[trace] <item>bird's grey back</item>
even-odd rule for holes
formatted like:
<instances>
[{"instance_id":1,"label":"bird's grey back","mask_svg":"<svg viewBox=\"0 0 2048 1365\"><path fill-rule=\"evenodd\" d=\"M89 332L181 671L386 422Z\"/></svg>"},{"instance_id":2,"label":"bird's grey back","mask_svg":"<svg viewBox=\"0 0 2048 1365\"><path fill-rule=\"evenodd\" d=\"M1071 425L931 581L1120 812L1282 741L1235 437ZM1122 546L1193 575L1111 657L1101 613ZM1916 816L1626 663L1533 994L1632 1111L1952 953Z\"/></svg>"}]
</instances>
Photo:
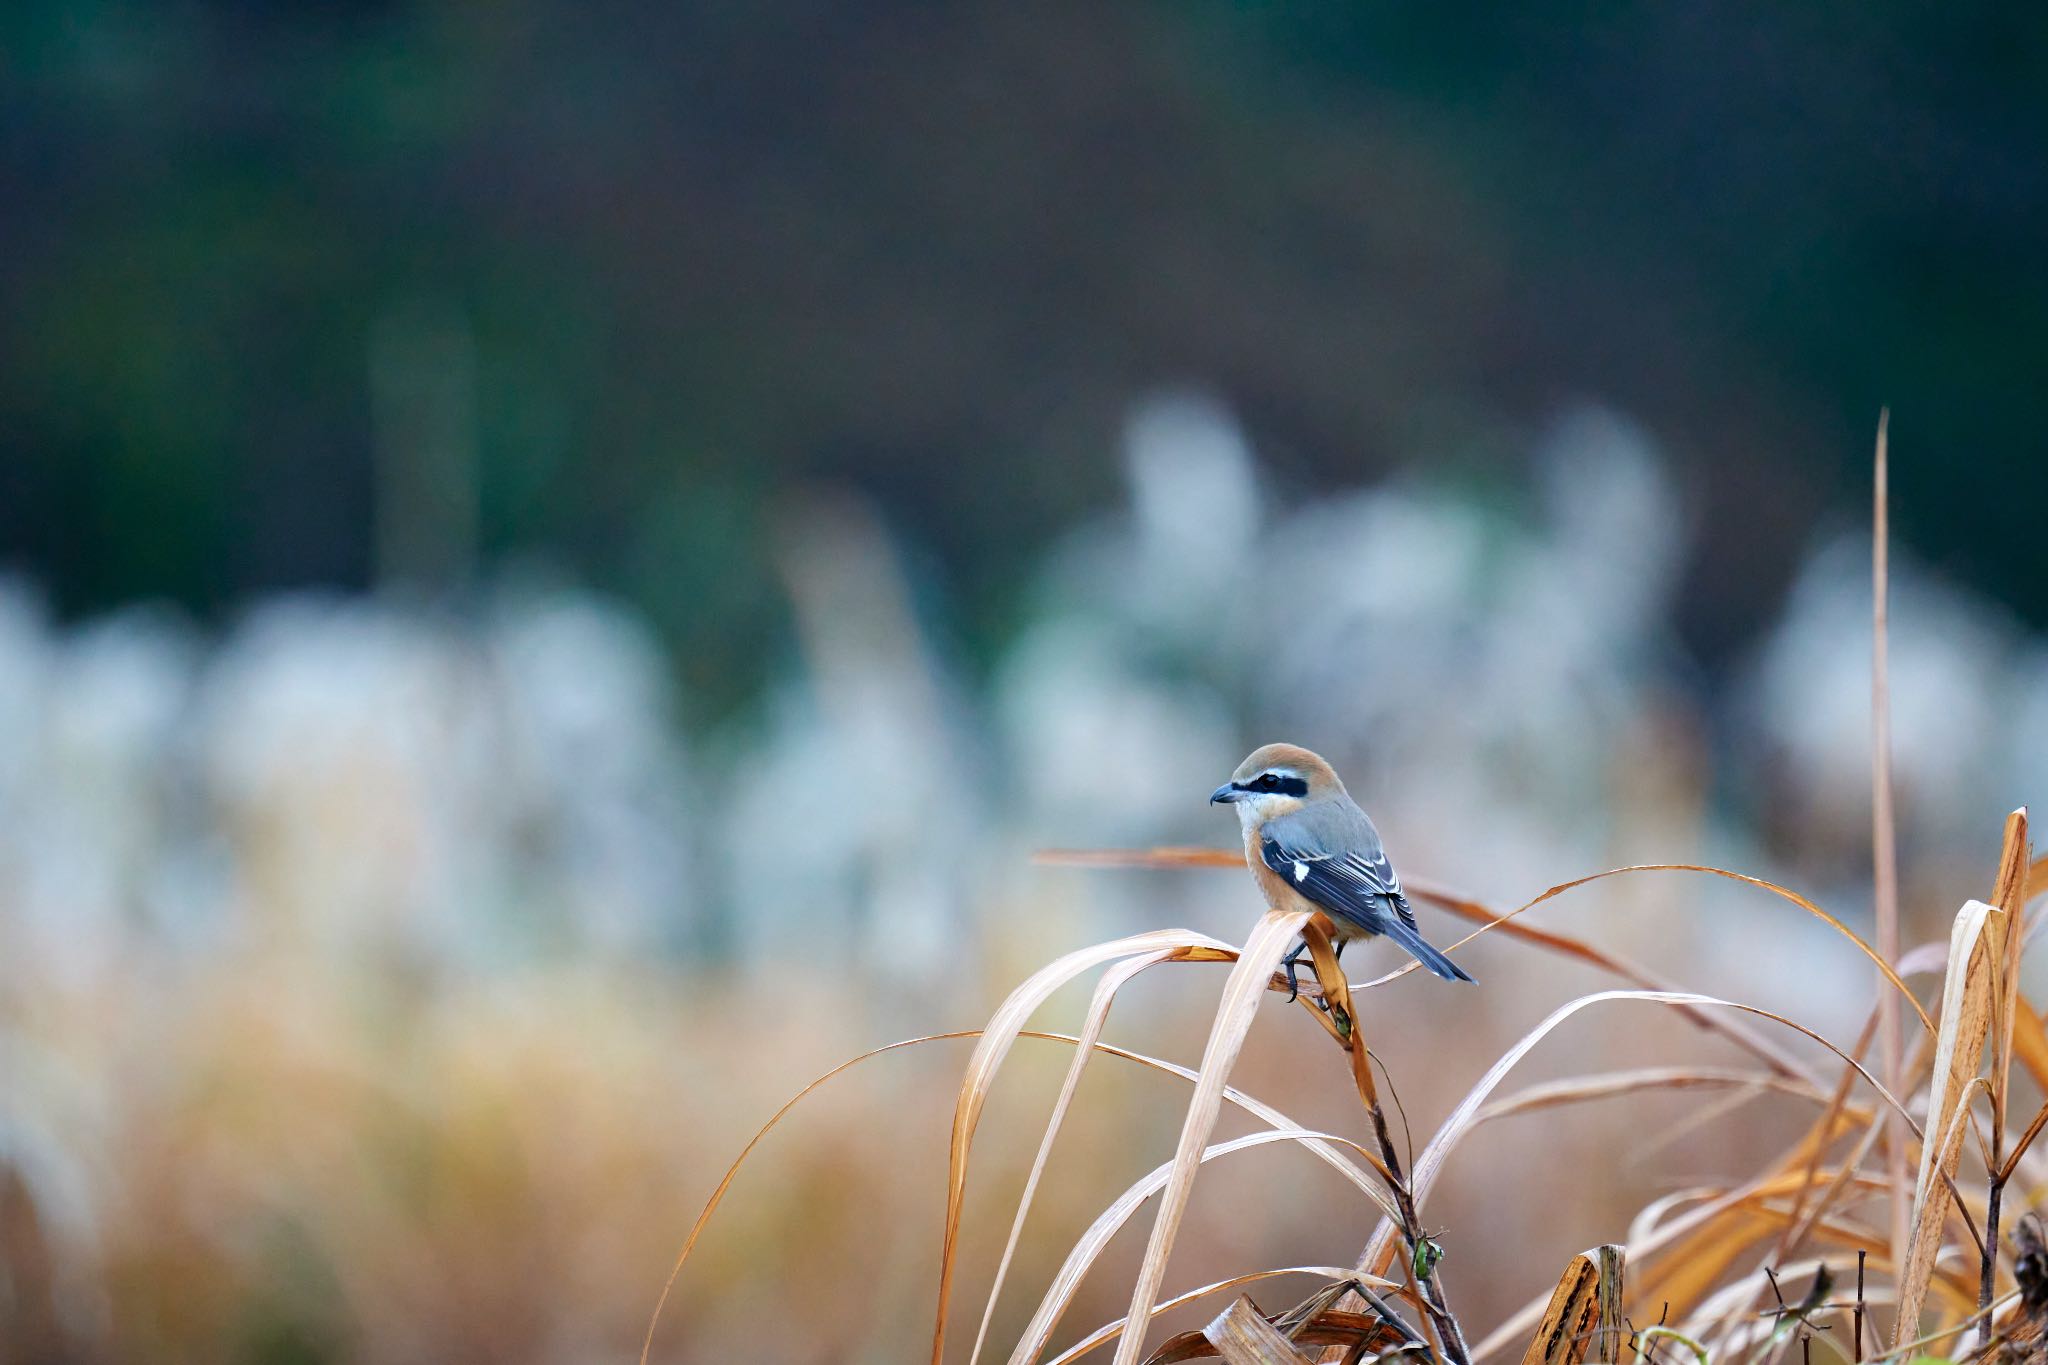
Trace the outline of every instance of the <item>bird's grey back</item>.
<instances>
[{"instance_id":1,"label":"bird's grey back","mask_svg":"<svg viewBox=\"0 0 2048 1365\"><path fill-rule=\"evenodd\" d=\"M1373 862L1382 854L1381 841L1370 819L1347 795L1314 802L1295 812L1268 822L1265 828L1267 834L1286 846L1309 856L1354 855Z\"/></svg>"}]
</instances>

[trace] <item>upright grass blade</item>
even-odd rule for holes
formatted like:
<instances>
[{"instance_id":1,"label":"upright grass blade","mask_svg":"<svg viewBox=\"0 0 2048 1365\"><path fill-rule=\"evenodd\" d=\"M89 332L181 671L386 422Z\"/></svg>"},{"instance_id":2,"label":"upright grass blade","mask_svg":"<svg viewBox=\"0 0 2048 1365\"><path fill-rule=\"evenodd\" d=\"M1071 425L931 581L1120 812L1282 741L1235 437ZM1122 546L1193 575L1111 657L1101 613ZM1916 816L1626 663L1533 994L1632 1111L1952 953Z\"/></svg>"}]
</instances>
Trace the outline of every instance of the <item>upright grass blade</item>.
<instances>
[{"instance_id":1,"label":"upright grass blade","mask_svg":"<svg viewBox=\"0 0 2048 1365\"><path fill-rule=\"evenodd\" d=\"M955 1272L968 1165L975 1129L998 1070L1028 1018L1058 989L1089 969L1120 957L1161 953L1181 959L1228 960L1234 952L1226 943L1186 930L1163 930L1105 942L1069 952L1032 975L1005 999L981 1034L960 1085L950 1142L946 1208L931 1356L932 1365L943 1365L945 1337Z\"/></svg>"},{"instance_id":2,"label":"upright grass blade","mask_svg":"<svg viewBox=\"0 0 2048 1365\"><path fill-rule=\"evenodd\" d=\"M2008 1106L2010 1074L2020 1004L2019 971L2024 945L2023 921L2027 865L2030 853L2027 810L2023 807L2007 815L1999 869L1991 901L2000 911L1999 959L1994 971L1993 1017L1991 1023L1992 1060L1991 1073L1993 1116L1992 1128L1994 1161L2002 1157Z\"/></svg>"},{"instance_id":3,"label":"upright grass blade","mask_svg":"<svg viewBox=\"0 0 2048 1365\"><path fill-rule=\"evenodd\" d=\"M1173 1167L1138 1274L1127 1317L1133 1324L1146 1322L1158 1297L1166 1266L1200 1162L1200 1155L1215 1124L1228 1074L1239 1055L1267 981L1308 919L1305 913L1268 911L1253 930L1227 980L1201 1064L1201 1077L1190 1101ZM1143 1332L1132 1330L1119 1339L1114 1365L1136 1365L1143 1345Z\"/></svg>"},{"instance_id":4,"label":"upright grass blade","mask_svg":"<svg viewBox=\"0 0 2048 1365\"><path fill-rule=\"evenodd\" d=\"M1888 660L1889 471L1888 408L1880 411L1874 451L1872 564L1873 620L1871 671L1872 703L1872 837L1877 948L1882 966L1896 962L1901 951L1897 885L1896 831L1893 797ZM1907 1261L1909 1229L1906 1151L1899 1124L1888 1119L1885 1126L1887 1168L1892 1182L1891 1229L1893 1260L1901 1265ZM1878 1001L1881 1073L1895 1094L1904 1090L1902 1026L1895 999L1881 993Z\"/></svg>"},{"instance_id":5,"label":"upright grass blade","mask_svg":"<svg viewBox=\"0 0 2048 1365\"><path fill-rule=\"evenodd\" d=\"M1939 1247L1948 1204L1942 1182L1953 1177L1960 1154L1961 1137L1969 1122L1968 1101L1975 1088L1991 1086L1979 1075L2001 967L2004 912L1975 899L1967 903L1955 919L1928 1100L1926 1130L1941 1140L1923 1143L1904 1268L1898 1286L1898 1313L1894 1328L1894 1346L1919 1335L1919 1312Z\"/></svg>"}]
</instances>

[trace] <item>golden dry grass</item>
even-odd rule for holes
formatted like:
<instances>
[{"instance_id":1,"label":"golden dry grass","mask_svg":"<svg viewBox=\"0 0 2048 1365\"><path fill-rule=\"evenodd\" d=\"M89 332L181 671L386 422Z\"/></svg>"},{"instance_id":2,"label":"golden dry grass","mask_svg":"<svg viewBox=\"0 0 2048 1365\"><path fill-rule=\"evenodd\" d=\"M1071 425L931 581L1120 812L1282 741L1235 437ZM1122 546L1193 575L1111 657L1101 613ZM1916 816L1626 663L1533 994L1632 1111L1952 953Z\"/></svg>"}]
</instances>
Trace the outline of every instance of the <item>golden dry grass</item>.
<instances>
[{"instance_id":1,"label":"golden dry grass","mask_svg":"<svg viewBox=\"0 0 2048 1365\"><path fill-rule=\"evenodd\" d=\"M2040 918L2027 911L2048 885L2048 859L2033 860L2025 810L2009 816L1985 901L1960 893L1946 954L1901 955L1885 725L1885 448L1879 428L1875 694L1876 947L1805 895L1732 870L1688 864L1624 867L1565 882L1506 912L1429 881L1410 883L1416 896L1478 925L1451 950L1489 933L1596 970L1617 984L1560 1004L1480 1073L1418 1152L1395 1141L1368 1044L1384 1023L1370 993L1415 969L1412 963L1368 983L1346 981L1317 918L1268 912L1239 946L1187 931L1161 930L1069 952L1016 987L979 1033L954 1104L930 1360L943 1365L953 1336L963 1220L977 1127L1016 1040L1054 1038L1074 1049L1016 1207L967 1358L974 1365L999 1350L1011 1365L1073 1361L1112 1347L1115 1365L1195 1359L1290 1362L1417 1354L1461 1365L1519 1354L1533 1365L1624 1359L1781 1362L1792 1349L1860 1361L1934 1355L1961 1361L1997 1353L2020 1311L2003 1207L2013 1189L2030 1204L2048 1185L2032 1147L2048 1120L2048 1027L2020 987L2020 957ZM1475 1129L1511 1116L1655 1092L1729 1092L1801 1115L1799 1136L1749 1175L1659 1196L1631 1218L1626 1239L1573 1260L1556 1286L1489 1323L1460 1320L1423 1212L1452 1155ZM1602 878L1700 875L1740 881L1827 925L1843 949L1873 963L1875 990L1863 1028L1840 1040L1778 1011L1666 979L1591 939L1519 922L1528 910ZM1072 1244L1016 1337L998 1342L991 1326L1089 1060L1104 1053L1138 1061L1189 1083L1172 1158L1127 1187ZM1170 1295L1167 1276L1197 1178L1232 1154L1271 1144L1295 1145L1340 1172L1379 1212L1352 1265L1259 1266ZM1350 1133L1300 1122L1231 1088L1232 1073L1290 942L1308 936L1318 984L1298 1002L1343 1056L1362 1120ZM1751 1064L1739 1068L1676 1056L1658 1065L1600 1070L1502 1095L1508 1077L1574 1015L1642 1010L1668 1011L1732 1044ZM1190 1071L1101 1041L1117 994L1142 972L1222 961L1232 963L1198 1066ZM1124 1313L1055 1350L1053 1342L1082 1282L1145 1204L1155 1205ZM1238 869L1236 852L1169 848L1048 855L1053 862ZM1026 1025L1056 990L1103 968L1077 1034L1033 1032ZM1148 1329L1167 1309L1235 1293L1219 1315L1146 1355ZM1293 1311L1261 1311L1271 1281L1290 1274L1324 1283ZM1604 1170L1581 1162L1545 1199L1598 1198ZM675 1264L674 1285L753 1143L707 1201ZM1905 970L1940 965L1939 996L1918 998ZM1265 1126L1218 1141L1226 1104ZM662 1319L658 1307L641 1358L650 1357Z\"/></svg>"}]
</instances>

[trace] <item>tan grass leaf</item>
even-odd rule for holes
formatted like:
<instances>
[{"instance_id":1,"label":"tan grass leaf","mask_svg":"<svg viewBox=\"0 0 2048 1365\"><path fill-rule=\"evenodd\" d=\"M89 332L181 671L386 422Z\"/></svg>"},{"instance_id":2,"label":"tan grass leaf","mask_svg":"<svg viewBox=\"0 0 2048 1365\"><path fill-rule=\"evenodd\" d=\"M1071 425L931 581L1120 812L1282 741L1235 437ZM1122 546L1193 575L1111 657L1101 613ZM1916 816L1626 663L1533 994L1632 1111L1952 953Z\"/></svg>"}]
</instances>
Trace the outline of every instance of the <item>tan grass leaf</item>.
<instances>
[{"instance_id":1,"label":"tan grass leaf","mask_svg":"<svg viewBox=\"0 0 2048 1365\"><path fill-rule=\"evenodd\" d=\"M1276 969L1307 920L1306 913L1269 911L1262 917L1247 940L1226 982L1200 1067L1200 1077L1190 1101L1171 1172L1139 1271L1127 1317L1134 1323L1148 1322L1208 1138L1214 1128L1228 1075L1240 1053L1271 973ZM1133 1330L1119 1339L1114 1365L1136 1365L1145 1334Z\"/></svg>"},{"instance_id":2,"label":"tan grass leaf","mask_svg":"<svg viewBox=\"0 0 2048 1365\"><path fill-rule=\"evenodd\" d=\"M1631 1069L1567 1078L1535 1085L1484 1106L1475 1117L1475 1126L1521 1113L1635 1094L1652 1089L1743 1088L1758 1091L1772 1091L1826 1105L1831 1097L1809 1083L1766 1072L1710 1067L1667 1066ZM1866 1117L1869 1111L1852 1109L1851 1113Z\"/></svg>"},{"instance_id":3,"label":"tan grass leaf","mask_svg":"<svg viewBox=\"0 0 2048 1365\"><path fill-rule=\"evenodd\" d=\"M839 1064L809 1082L762 1124L724 1173L692 1225L657 1298L643 1342L639 1365L647 1365L655 1332L676 1283L709 1222L752 1152L798 1104L827 1082L862 1063L888 1053L930 1043L979 1038L983 1032L977 1029L919 1036L874 1048ZM1336 1144L1311 1138L1298 1138L1306 1148L1379 1203L1384 1212L1392 1209L1374 1175L1338 1150ZM1097 1042L1094 1050L1121 1060L1133 1062L1193 1084L1198 1079L1194 1070L1116 1045ZM1228 1102L1271 1126L1290 1130L1289 1137L1302 1132L1281 1111L1232 1087L1226 1087L1224 1097ZM1078 1046L1078 1037L1026 1028L1017 1036ZM1377 1159L1354 1142L1339 1138L1334 1143L1352 1146L1369 1166L1378 1167Z\"/></svg>"},{"instance_id":4,"label":"tan grass leaf","mask_svg":"<svg viewBox=\"0 0 2048 1365\"><path fill-rule=\"evenodd\" d=\"M1248 1297L1241 1297L1203 1329L1203 1334L1215 1347L1227 1365L1313 1365L1312 1361L1304 1355L1261 1315Z\"/></svg>"},{"instance_id":5,"label":"tan grass leaf","mask_svg":"<svg viewBox=\"0 0 2048 1365\"><path fill-rule=\"evenodd\" d=\"M1613 868L1553 886L1522 906L1449 946L1454 948L1560 894L1595 882L1624 874L1658 872L1695 872L1719 877L1765 890L1826 923L1871 961L1899 995L1914 1008L1929 1033L1934 1031L1934 1023L1889 962L1837 917L1803 895L1768 880L1709 865L1691 864L1639 864ZM1420 965L1410 962L1381 980L1402 975Z\"/></svg>"},{"instance_id":6,"label":"tan grass leaf","mask_svg":"<svg viewBox=\"0 0 2048 1365\"><path fill-rule=\"evenodd\" d=\"M1610 870L1554 886L1512 911L1497 911L1483 902L1426 877L1402 876L1409 894L1481 925L1481 933L1495 931L1610 972L1642 990L1680 990L1676 983L1570 934L1518 923L1518 917L1560 894L1623 872L1706 872L1769 890L1830 924L1870 957L1870 946L1834 917L1793 890L1743 874L1694 864L1644 864ZM1039 849L1035 862L1077 868L1244 868L1243 853L1233 849L1173 845L1148 849ZM1711 1015L1690 1015L1694 1023L1722 1034L1782 1074L1803 1074L1788 1053L1734 1019L1717 1019ZM1931 1034L1933 1024L1901 979L1878 962L1910 1002ZM1413 970L1413 963L1356 987L1376 986ZM2048 891L2048 856L2042 860L2042 888ZM1457 943L1468 943L1480 935L1470 932Z\"/></svg>"},{"instance_id":7,"label":"tan grass leaf","mask_svg":"<svg viewBox=\"0 0 2048 1365\"><path fill-rule=\"evenodd\" d=\"M1145 1201L1163 1188L1179 1169L1179 1158L1159 1166L1124 1191L1078 1239L1045 1292L1038 1307L1009 1358L1009 1365L1030 1365L1040 1356L1084 1277L1111 1240ZM1291 1126L1254 1133L1211 1146L1198 1156L1201 1164L1235 1152L1279 1141L1339 1143L1365 1153L1363 1148L1341 1136ZM1382 1191L1363 1184L1359 1185L1384 1212L1391 1212L1391 1203ZM1345 1270L1343 1274L1379 1287L1395 1288L1388 1280ZM1150 1305L1143 1316L1149 1321L1156 1308ZM1139 1315L1130 1313L1122 1322Z\"/></svg>"},{"instance_id":8,"label":"tan grass leaf","mask_svg":"<svg viewBox=\"0 0 2048 1365\"><path fill-rule=\"evenodd\" d=\"M2007 815L2000 864L1992 901L1999 911L1998 961L1993 973L1994 992L1990 1034L1993 1058L1991 1068L1993 1146L2001 1156L2008 1107L2010 1070L2013 1057L2020 994L2018 974L2025 940L2022 930L2027 866L2030 853L2027 810L2023 806Z\"/></svg>"},{"instance_id":9,"label":"tan grass leaf","mask_svg":"<svg viewBox=\"0 0 2048 1365\"><path fill-rule=\"evenodd\" d=\"M1899 916L1888 653L1889 593L1889 408L1881 409L1875 439L1873 482L1871 710L1872 724L1872 837L1874 917L1880 967L1897 961L1901 952ZM1887 1169L1891 1185L1891 1246L1894 1262L1903 1262L1907 1255L1908 1224L1905 1144L1896 1121L1884 1120ZM1881 993L1877 1002L1881 1074L1894 1093L1903 1093L1907 1083L1903 1071L1903 1040L1896 1000Z\"/></svg>"},{"instance_id":10,"label":"tan grass leaf","mask_svg":"<svg viewBox=\"0 0 2048 1365\"><path fill-rule=\"evenodd\" d=\"M1912 1121L1896 1097L1855 1060L1822 1035L1785 1017L1760 1007L1702 994L1617 990L1580 997L1561 1005L1498 1059L1447 1118L1417 1160L1410 1179L1416 1205L1420 1207L1452 1152L1471 1128L1478 1112L1509 1071L1563 1022L1587 1007L1611 1001L1639 1001L1672 1007L1682 1004L1703 1008L1731 1009L1776 1022L1821 1044L1849 1064L1910 1127ZM1378 1272L1391 1256L1395 1229L1390 1220L1381 1222L1359 1263L1360 1269Z\"/></svg>"},{"instance_id":11,"label":"tan grass leaf","mask_svg":"<svg viewBox=\"0 0 2048 1365\"><path fill-rule=\"evenodd\" d=\"M1191 930L1155 930L1070 951L1034 974L1010 993L984 1029L960 1083L950 1141L946 1208L931 1356L932 1365L943 1365L945 1336L955 1271L969 1157L975 1130L997 1073L1028 1018L1058 989L1088 970L1117 958L1161 952L1180 957L1199 951L1218 961L1229 957L1233 950L1226 944Z\"/></svg>"},{"instance_id":12,"label":"tan grass leaf","mask_svg":"<svg viewBox=\"0 0 2048 1365\"><path fill-rule=\"evenodd\" d=\"M1894 1329L1894 1346L1911 1340L1919 1334L1919 1312L1933 1268L1948 1207L1943 1181L1953 1177L1959 1157L1961 1137L1968 1125L1968 1096L1978 1083L2000 960L2003 913L1982 901L1968 901L1955 919L1928 1100L1927 1127L1940 1140L1922 1145L1919 1176L1915 1183L1909 1247L1898 1285L1899 1309Z\"/></svg>"},{"instance_id":13,"label":"tan grass leaf","mask_svg":"<svg viewBox=\"0 0 2048 1365\"><path fill-rule=\"evenodd\" d=\"M1052 1148L1104 1026L1118 989L1139 973L1166 960L1171 954L1163 950L1130 958L1111 967L1096 984L1076 1047L1029 1172L998 1267L993 1279L969 1362L979 1361L997 1304Z\"/></svg>"}]
</instances>

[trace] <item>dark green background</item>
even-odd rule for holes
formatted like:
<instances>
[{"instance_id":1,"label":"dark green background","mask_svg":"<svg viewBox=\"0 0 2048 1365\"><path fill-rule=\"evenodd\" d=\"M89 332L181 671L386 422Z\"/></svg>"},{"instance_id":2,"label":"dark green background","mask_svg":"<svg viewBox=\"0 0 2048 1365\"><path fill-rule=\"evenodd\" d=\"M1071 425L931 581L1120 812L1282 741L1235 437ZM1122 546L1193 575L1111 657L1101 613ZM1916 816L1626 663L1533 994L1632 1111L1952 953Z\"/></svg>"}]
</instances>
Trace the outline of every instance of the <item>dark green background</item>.
<instances>
[{"instance_id":1,"label":"dark green background","mask_svg":"<svg viewBox=\"0 0 2048 1365\"><path fill-rule=\"evenodd\" d=\"M1032 4L168 4L27 0L0 23L0 559L37 577L66 614L162 596L213 618L262 588L371 582L378 478L367 339L387 316L451 317L473 339L477 570L535 551L652 613L693 685L715 696L744 688L783 629L765 543L782 493L818 481L850 483L877 499L970 651L1001 637L1035 547L1119 491L1116 432L1129 400L1157 383L1207 384L1239 409L1283 492L1308 495L1420 463L1481 484L1510 477L1532 429L1564 402L1594 396L1640 419L1669 451L1694 523L1681 629L1709 664L1742 645L1818 528L1861 516L1875 412L1892 404L1901 532L1937 564L2048 624L2048 572L2036 547L2048 472L2041 460L2048 11L2029 6L1812 5Z\"/></svg>"}]
</instances>

